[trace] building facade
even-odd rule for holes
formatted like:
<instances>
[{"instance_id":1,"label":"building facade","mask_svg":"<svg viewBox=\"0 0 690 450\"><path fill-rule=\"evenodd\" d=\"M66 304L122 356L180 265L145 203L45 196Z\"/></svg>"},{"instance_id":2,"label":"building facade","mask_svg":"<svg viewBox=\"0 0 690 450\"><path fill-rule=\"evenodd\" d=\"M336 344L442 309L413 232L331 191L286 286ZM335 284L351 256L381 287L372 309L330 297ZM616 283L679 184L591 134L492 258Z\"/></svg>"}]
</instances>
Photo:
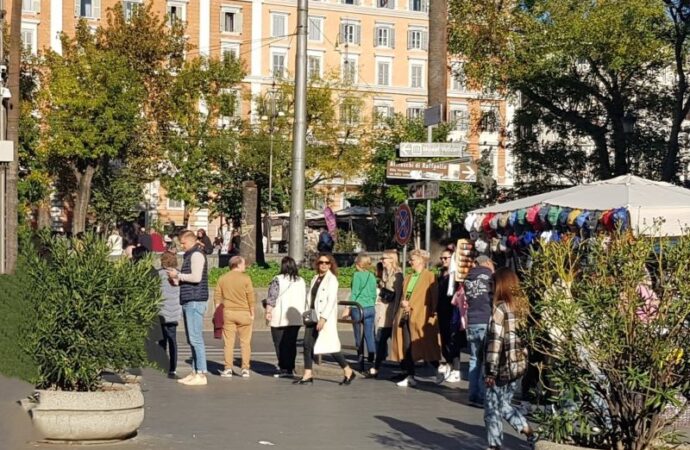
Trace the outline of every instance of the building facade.
<instances>
[{"instance_id":1,"label":"building facade","mask_svg":"<svg viewBox=\"0 0 690 450\"><path fill-rule=\"evenodd\" d=\"M426 107L428 59L428 0L311 0L309 6L308 41L308 69L311 76L338 76L365 100L365 108L358 113L370 116L351 118L369 124L377 122L374 118L386 117L397 113L412 117L420 116ZM150 0L156 13L185 22L188 40L193 48L188 54L222 58L231 52L244 62L247 72L243 88L255 97L267 91L277 78L289 79L294 75L296 46L297 0ZM475 157L488 150L493 160L495 178L501 187L513 184L512 161L507 138L514 108L505 98L473 89L462 76L462 61L448 58L449 75L447 117L454 125L451 139L467 142L470 153ZM119 3L114 0L23 0L22 41L33 53L49 48L60 53L60 32L73 32L78 19L83 17L94 27L106 23L107 11ZM322 186L330 194L325 201L336 210L347 206L344 193L355 191L360 180L339 180L332 186ZM243 99L239 113L255 121L259 118L251 101ZM159 217L176 214L179 209L170 208L170 200L155 202ZM124 0L122 6L128 14L144 0ZM190 223L205 224L209 213L201 212L200 220L193 219ZM166 198L162 190L156 197Z\"/></svg>"}]
</instances>

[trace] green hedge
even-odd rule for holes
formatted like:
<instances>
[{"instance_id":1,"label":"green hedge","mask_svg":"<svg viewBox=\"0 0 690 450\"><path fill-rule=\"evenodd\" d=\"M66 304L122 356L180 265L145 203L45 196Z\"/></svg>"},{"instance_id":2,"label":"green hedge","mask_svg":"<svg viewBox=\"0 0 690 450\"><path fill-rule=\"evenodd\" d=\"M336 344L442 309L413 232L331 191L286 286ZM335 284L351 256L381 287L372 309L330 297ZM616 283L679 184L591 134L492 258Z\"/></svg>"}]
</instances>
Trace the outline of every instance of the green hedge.
<instances>
[{"instance_id":1,"label":"green hedge","mask_svg":"<svg viewBox=\"0 0 690 450\"><path fill-rule=\"evenodd\" d=\"M33 383L36 379L38 371L36 366L32 363L32 359L26 348L27 334L31 326L36 326L33 319L33 312L24 294L27 290L28 284L25 277L2 275L0 279L0 373L9 377L15 377Z\"/></svg>"},{"instance_id":2,"label":"green hedge","mask_svg":"<svg viewBox=\"0 0 690 450\"><path fill-rule=\"evenodd\" d=\"M271 280L280 272L280 267L278 263L270 262L267 268L263 268L256 264L248 267L246 272L251 278L255 288L264 288L269 286ZM340 288L350 288L353 274L356 270L353 265L352 267L339 268L339 273L338 278ZM214 287L219 277L228 271L228 268L212 268L209 274L209 283ZM304 278L307 283L314 277L315 273L313 269L304 268L300 270L300 275Z\"/></svg>"}]
</instances>

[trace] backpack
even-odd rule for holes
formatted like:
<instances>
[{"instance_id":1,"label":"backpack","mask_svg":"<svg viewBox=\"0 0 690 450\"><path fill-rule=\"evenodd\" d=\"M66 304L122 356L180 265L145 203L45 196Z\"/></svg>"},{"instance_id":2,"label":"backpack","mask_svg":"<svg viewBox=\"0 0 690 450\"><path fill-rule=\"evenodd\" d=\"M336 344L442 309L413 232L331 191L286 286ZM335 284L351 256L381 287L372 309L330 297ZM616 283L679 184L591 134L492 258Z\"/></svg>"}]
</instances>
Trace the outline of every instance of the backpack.
<instances>
[{"instance_id":1,"label":"backpack","mask_svg":"<svg viewBox=\"0 0 690 450\"><path fill-rule=\"evenodd\" d=\"M334 241L331 235L327 232L322 232L319 238L319 241L317 245L317 250L321 252L329 252L333 250Z\"/></svg>"}]
</instances>

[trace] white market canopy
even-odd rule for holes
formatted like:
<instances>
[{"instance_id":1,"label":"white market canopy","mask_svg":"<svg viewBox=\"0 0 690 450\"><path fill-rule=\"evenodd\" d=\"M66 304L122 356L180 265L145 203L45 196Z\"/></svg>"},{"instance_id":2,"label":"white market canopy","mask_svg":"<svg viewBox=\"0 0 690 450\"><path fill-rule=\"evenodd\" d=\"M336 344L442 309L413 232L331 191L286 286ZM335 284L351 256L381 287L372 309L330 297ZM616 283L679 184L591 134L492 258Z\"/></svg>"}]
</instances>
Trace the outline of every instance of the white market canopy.
<instances>
[{"instance_id":1,"label":"white market canopy","mask_svg":"<svg viewBox=\"0 0 690 450\"><path fill-rule=\"evenodd\" d=\"M582 185L481 208L470 212L479 214L508 212L538 205L558 206L584 210L598 210L602 211L624 207L629 211L632 229L639 234L657 234L675 236L683 234L684 229L690 225L690 190L669 183L653 181L631 175L624 175L611 179ZM651 228L656 218L663 218L665 221L657 232Z\"/></svg>"}]
</instances>

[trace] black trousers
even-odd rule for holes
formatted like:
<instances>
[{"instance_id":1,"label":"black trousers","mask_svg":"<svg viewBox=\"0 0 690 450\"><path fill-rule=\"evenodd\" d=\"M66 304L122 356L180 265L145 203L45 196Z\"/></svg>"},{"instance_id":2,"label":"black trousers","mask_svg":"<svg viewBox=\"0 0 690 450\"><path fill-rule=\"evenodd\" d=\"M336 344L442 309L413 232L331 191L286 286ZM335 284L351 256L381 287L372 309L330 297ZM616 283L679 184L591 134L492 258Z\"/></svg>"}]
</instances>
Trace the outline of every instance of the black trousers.
<instances>
[{"instance_id":1,"label":"black trousers","mask_svg":"<svg viewBox=\"0 0 690 450\"><path fill-rule=\"evenodd\" d=\"M271 333L278 361L278 365L281 370L292 372L295 368L295 363L297 352L297 340L300 327L299 325L295 326L271 327Z\"/></svg>"},{"instance_id":2,"label":"black trousers","mask_svg":"<svg viewBox=\"0 0 690 450\"><path fill-rule=\"evenodd\" d=\"M453 370L460 370L460 353L462 346L461 332L457 330L452 330L452 311L443 311L439 309L438 314L438 318L441 341L441 348L443 357L446 363L452 366Z\"/></svg>"},{"instance_id":3,"label":"black trousers","mask_svg":"<svg viewBox=\"0 0 690 450\"><path fill-rule=\"evenodd\" d=\"M410 328L407 321L401 325L403 333L403 341L404 357L401 363L401 369L409 376L414 376L416 371L415 368L415 362L412 356L412 342ZM439 361L428 361L434 368L439 368Z\"/></svg>"},{"instance_id":4,"label":"black trousers","mask_svg":"<svg viewBox=\"0 0 690 450\"><path fill-rule=\"evenodd\" d=\"M392 327L384 327L379 329L379 333L378 337L374 367L378 371L383 362L386 358L388 354L388 342L392 335Z\"/></svg>"},{"instance_id":5,"label":"black trousers","mask_svg":"<svg viewBox=\"0 0 690 450\"><path fill-rule=\"evenodd\" d=\"M163 338L160 343L162 347L168 351L169 355L169 372L175 372L177 365L177 352L176 331L178 322L165 322L162 316L159 316Z\"/></svg>"},{"instance_id":6,"label":"black trousers","mask_svg":"<svg viewBox=\"0 0 690 450\"><path fill-rule=\"evenodd\" d=\"M306 326L303 340L304 356L304 366L305 370L311 370L313 366L314 355L313 354L315 343L319 333L314 326ZM349 365L341 352L330 354L343 369Z\"/></svg>"}]
</instances>

